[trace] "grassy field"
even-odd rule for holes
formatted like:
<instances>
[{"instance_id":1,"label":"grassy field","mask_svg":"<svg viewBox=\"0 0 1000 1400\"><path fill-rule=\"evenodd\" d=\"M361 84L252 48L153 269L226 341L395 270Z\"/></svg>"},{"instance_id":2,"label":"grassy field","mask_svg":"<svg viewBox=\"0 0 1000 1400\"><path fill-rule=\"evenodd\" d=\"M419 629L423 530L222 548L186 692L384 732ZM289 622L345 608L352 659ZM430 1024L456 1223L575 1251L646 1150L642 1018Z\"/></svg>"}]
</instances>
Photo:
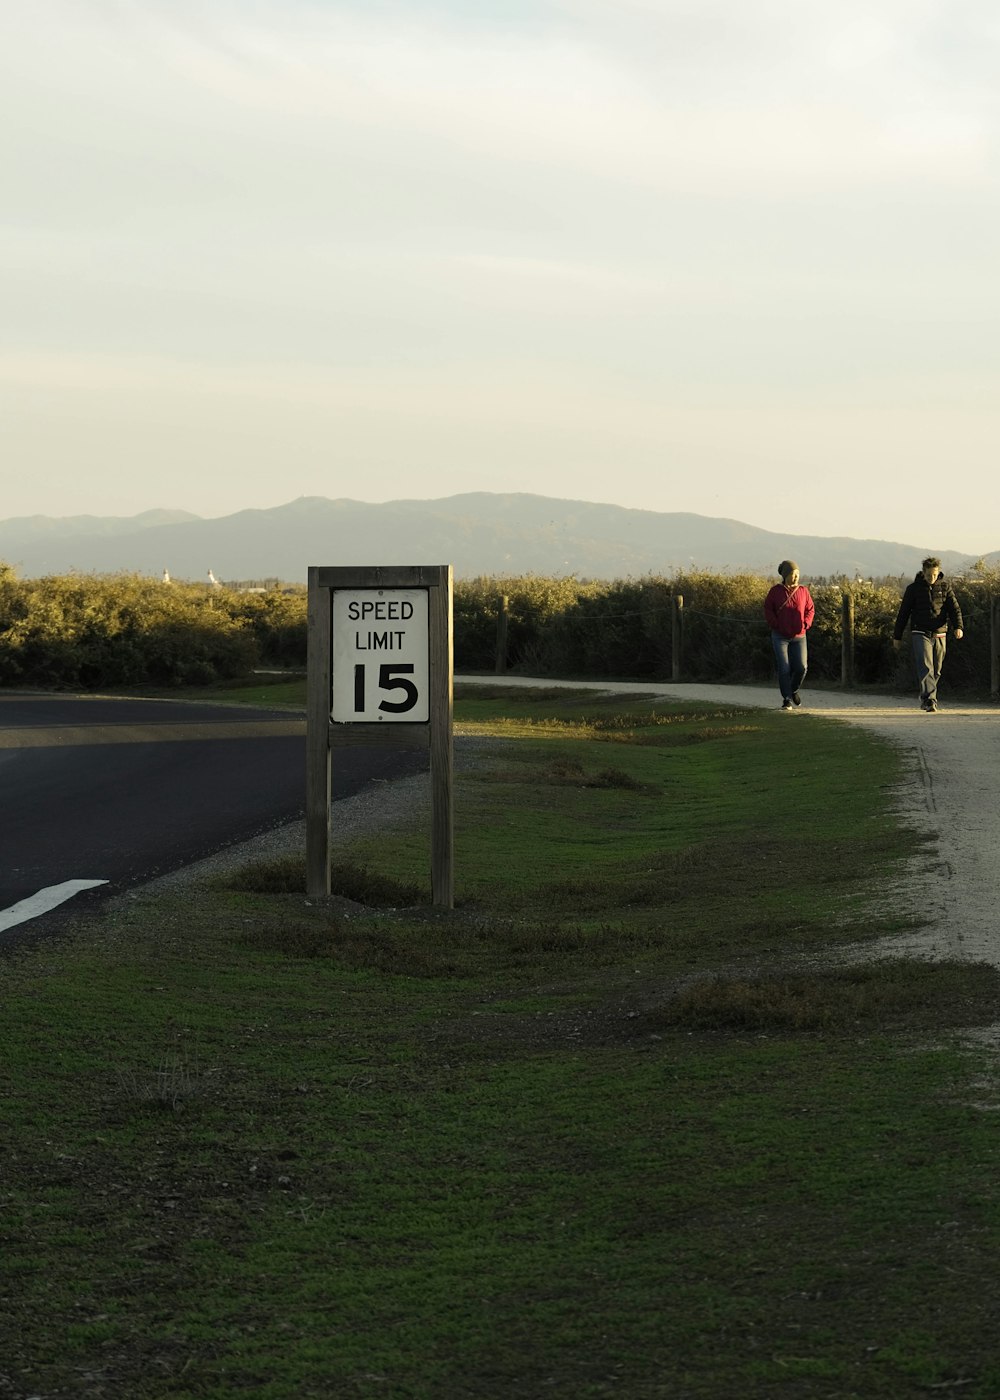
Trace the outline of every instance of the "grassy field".
<instances>
[{"instance_id":1,"label":"grassy field","mask_svg":"<svg viewBox=\"0 0 1000 1400\"><path fill-rule=\"evenodd\" d=\"M436 911L427 901L428 845L422 820L355 843L329 902L304 899L301 862L256 866L196 892L137 892L62 939L4 957L0 1086L0 1397L95 1397L336 1397L686 1400L1000 1395L995 1262L1000 1241L1000 1096L976 1029L995 1020L1000 974L987 967L880 957L876 940L909 925L905 894L892 894L914 840L889 813L898 757L861 731L811 717L545 691L492 694L488 685L458 699L459 731L481 738L478 761L457 783L457 909ZM862 944L871 958L837 956Z\"/></svg>"}]
</instances>

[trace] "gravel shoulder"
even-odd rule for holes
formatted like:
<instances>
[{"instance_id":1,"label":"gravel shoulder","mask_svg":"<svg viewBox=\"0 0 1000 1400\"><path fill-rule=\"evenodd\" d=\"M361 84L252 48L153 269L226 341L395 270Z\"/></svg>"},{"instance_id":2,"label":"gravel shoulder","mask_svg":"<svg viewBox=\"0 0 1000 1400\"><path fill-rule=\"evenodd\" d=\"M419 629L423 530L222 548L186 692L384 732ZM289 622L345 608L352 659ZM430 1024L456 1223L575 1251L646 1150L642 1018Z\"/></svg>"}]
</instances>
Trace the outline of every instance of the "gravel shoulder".
<instances>
[{"instance_id":1,"label":"gravel shoulder","mask_svg":"<svg viewBox=\"0 0 1000 1400\"><path fill-rule=\"evenodd\" d=\"M431 820L431 791L429 771L394 780L376 779L359 793L332 804L331 851L333 855L358 838L408 823L423 816ZM169 890L207 880L250 862L305 855L306 823L301 820L271 830L249 840L226 848L202 860L159 877L142 888L148 891ZM490 741L468 736L456 736L454 743L454 765L457 774L477 766L491 745Z\"/></svg>"}]
</instances>

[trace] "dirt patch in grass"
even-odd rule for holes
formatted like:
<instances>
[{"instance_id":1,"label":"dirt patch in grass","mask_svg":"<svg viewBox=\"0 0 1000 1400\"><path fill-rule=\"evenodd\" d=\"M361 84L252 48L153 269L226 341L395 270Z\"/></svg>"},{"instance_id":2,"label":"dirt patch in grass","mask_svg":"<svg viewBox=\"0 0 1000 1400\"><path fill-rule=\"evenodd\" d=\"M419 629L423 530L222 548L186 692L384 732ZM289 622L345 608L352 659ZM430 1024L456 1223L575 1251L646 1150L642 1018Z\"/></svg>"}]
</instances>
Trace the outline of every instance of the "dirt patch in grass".
<instances>
[{"instance_id":1,"label":"dirt patch in grass","mask_svg":"<svg viewBox=\"0 0 1000 1400\"><path fill-rule=\"evenodd\" d=\"M351 862L334 860L330 866L331 897L362 906L398 908L425 903L428 897L426 890L417 884L396 880L388 875ZM227 873L220 881L221 887L235 891L271 894L301 894L306 885L305 856L286 856L273 859L254 861Z\"/></svg>"},{"instance_id":2,"label":"dirt patch in grass","mask_svg":"<svg viewBox=\"0 0 1000 1400\"><path fill-rule=\"evenodd\" d=\"M987 964L942 963L905 958L878 960L863 966L803 971L734 972L707 978L662 979L622 975L613 979L614 988L583 1001L578 987L555 983L526 997L503 996L463 1024L462 1036L474 1028L477 1039L501 1045L552 1049L573 1046L631 1046L642 1049L661 1039L691 1033L718 1040L758 1037L842 1036L859 1037L888 1034L931 1037L992 1024L1000 998L1000 971Z\"/></svg>"},{"instance_id":3,"label":"dirt patch in grass","mask_svg":"<svg viewBox=\"0 0 1000 1400\"><path fill-rule=\"evenodd\" d=\"M562 758L551 762L544 771L543 776L546 781L580 788L615 789L652 796L662 796L662 787L642 781L616 767L606 767L594 772L588 772L579 760Z\"/></svg>"},{"instance_id":4,"label":"dirt patch in grass","mask_svg":"<svg viewBox=\"0 0 1000 1400\"><path fill-rule=\"evenodd\" d=\"M952 963L905 958L881 959L848 968L833 968L812 972L781 971L749 976L720 975L689 984L661 1008L642 1017L644 1029L685 1029L737 1034L785 1034L818 1033L841 1035L882 1033L888 1030L923 1033L979 1025L993 1018L1000 998L1000 970L985 964Z\"/></svg>"}]
</instances>

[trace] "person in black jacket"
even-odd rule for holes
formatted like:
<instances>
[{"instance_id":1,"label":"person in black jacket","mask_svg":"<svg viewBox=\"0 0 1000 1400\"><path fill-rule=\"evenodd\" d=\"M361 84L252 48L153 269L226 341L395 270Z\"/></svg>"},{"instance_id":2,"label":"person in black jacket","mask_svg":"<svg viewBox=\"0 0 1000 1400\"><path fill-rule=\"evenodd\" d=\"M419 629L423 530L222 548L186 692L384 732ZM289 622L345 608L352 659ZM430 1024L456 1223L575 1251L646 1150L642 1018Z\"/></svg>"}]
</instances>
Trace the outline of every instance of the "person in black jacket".
<instances>
[{"instance_id":1,"label":"person in black jacket","mask_svg":"<svg viewBox=\"0 0 1000 1400\"><path fill-rule=\"evenodd\" d=\"M963 637L963 621L960 606L953 590L941 572L940 559L929 557L923 561L922 568L905 590L895 624L893 642L896 649L900 647L905 626L910 622L912 651L919 684L921 708L929 712L937 711L937 689L945 655L949 624L957 641Z\"/></svg>"}]
</instances>

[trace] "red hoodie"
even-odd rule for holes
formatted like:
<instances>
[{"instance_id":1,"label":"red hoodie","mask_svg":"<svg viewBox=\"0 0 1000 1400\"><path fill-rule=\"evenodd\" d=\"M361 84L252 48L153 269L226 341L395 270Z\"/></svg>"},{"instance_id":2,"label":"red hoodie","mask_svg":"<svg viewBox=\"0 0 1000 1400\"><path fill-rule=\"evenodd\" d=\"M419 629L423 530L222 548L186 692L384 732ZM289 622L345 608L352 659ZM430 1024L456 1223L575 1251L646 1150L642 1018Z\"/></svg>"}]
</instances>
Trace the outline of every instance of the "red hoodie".
<instances>
[{"instance_id":1,"label":"red hoodie","mask_svg":"<svg viewBox=\"0 0 1000 1400\"><path fill-rule=\"evenodd\" d=\"M777 584L768 592L764 605L764 614L769 627L787 638L796 638L803 635L812 625L815 609L809 590L803 584L790 588L783 584Z\"/></svg>"}]
</instances>

